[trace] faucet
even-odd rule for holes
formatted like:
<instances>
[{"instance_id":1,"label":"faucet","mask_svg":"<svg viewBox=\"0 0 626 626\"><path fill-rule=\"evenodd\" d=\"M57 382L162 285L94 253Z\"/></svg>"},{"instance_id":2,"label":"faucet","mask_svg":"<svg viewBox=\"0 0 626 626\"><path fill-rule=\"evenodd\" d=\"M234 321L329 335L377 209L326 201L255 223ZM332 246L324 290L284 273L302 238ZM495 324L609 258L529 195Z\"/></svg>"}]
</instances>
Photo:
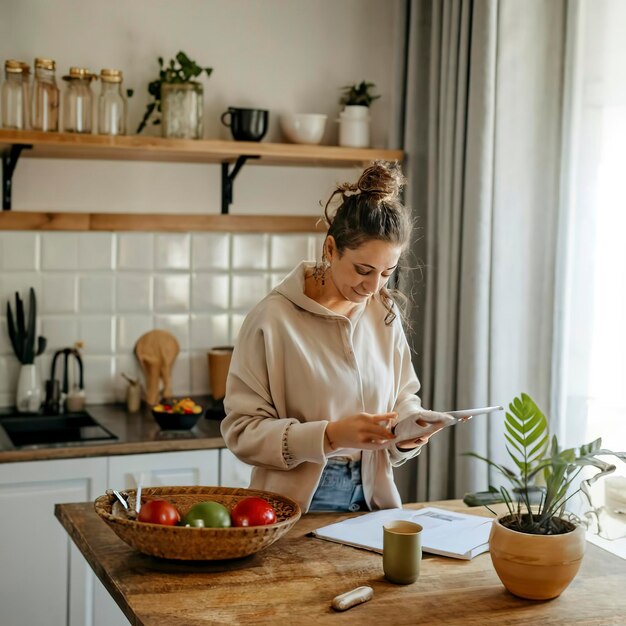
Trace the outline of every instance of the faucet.
<instances>
[{"instance_id":1,"label":"faucet","mask_svg":"<svg viewBox=\"0 0 626 626\"><path fill-rule=\"evenodd\" d=\"M56 351L52 360L50 378L46 383L46 396L44 406L44 410L46 414L59 414L64 405L69 393L69 362L70 356L74 357L78 363L79 377L78 386L79 392L84 392L84 378L82 357L76 348L66 348ZM63 373L62 386L60 385L59 380L56 376L57 359L63 354Z\"/></svg>"}]
</instances>

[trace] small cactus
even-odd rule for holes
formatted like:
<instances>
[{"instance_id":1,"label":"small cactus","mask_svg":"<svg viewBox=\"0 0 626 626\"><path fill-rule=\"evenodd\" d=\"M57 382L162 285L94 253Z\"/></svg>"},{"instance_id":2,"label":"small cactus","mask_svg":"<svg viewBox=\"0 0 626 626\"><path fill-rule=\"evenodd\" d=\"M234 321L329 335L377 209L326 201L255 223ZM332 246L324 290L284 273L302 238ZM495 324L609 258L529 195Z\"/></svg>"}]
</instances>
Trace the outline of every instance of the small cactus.
<instances>
[{"instance_id":1,"label":"small cactus","mask_svg":"<svg viewBox=\"0 0 626 626\"><path fill-rule=\"evenodd\" d=\"M7 302L7 315L8 331L11 343L15 354L20 362L25 365L34 363L34 358L44 352L47 343L45 338L41 336L36 337L36 328L35 330L37 306L34 289L31 286L29 294L28 320L25 319L24 304L17 291L15 295L15 320L14 318L10 302ZM35 341L37 345L35 350Z\"/></svg>"}]
</instances>

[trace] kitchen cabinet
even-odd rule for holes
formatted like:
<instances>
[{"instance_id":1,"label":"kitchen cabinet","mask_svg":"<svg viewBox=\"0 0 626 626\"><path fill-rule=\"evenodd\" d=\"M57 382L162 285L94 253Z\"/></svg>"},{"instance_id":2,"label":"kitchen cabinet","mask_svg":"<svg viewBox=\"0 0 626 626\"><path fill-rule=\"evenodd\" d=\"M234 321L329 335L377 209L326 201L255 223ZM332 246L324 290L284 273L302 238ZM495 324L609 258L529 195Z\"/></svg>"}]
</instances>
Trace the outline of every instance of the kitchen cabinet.
<instances>
[{"instance_id":1,"label":"kitchen cabinet","mask_svg":"<svg viewBox=\"0 0 626 626\"><path fill-rule=\"evenodd\" d=\"M129 455L110 457L109 462L107 483L111 488L120 489L136 488L138 482L141 478L142 484L151 486L190 485L218 485L219 477L219 450L195 450L191 451Z\"/></svg>"},{"instance_id":2,"label":"kitchen cabinet","mask_svg":"<svg viewBox=\"0 0 626 626\"><path fill-rule=\"evenodd\" d=\"M238 459L231 451L226 448L219 449L220 461L219 460L220 473L220 486L235 488L247 488L250 482L252 467Z\"/></svg>"},{"instance_id":3,"label":"kitchen cabinet","mask_svg":"<svg viewBox=\"0 0 626 626\"><path fill-rule=\"evenodd\" d=\"M110 488L125 489L135 489L139 480L145 485L154 486L219 485L219 457L221 449L162 453L129 455L109 457L107 484ZM101 583L95 578L93 601L93 626L122 626L129 623L120 609Z\"/></svg>"},{"instance_id":4,"label":"kitchen cabinet","mask_svg":"<svg viewBox=\"0 0 626 626\"><path fill-rule=\"evenodd\" d=\"M11 209L11 186L14 170L20 158L104 159L199 163L220 163L222 167L222 214L226 214L232 201L234 180L245 163L271 165L286 165L342 167L366 164L377 159L393 161L402 161L404 155L401 150L392 150L330 146L213 140L168 139L135 135L127 136L111 136L69 133L55 133L32 131L0 130L0 148L3 164L3 210Z\"/></svg>"},{"instance_id":5,"label":"kitchen cabinet","mask_svg":"<svg viewBox=\"0 0 626 626\"><path fill-rule=\"evenodd\" d=\"M15 626L32 626L42 624L50 626L125 626L128 621L93 573L82 556L54 517L54 504L61 503L92 501L109 488L134 488L140 477L144 485L218 485L223 458L229 467L235 467L229 456L239 463L228 450L206 449L172 452L8 463L0 464L0 505L5 514L0 519L1 554L0 581L0 623ZM227 472L230 481L247 482L240 468Z\"/></svg>"},{"instance_id":6,"label":"kitchen cabinet","mask_svg":"<svg viewBox=\"0 0 626 626\"><path fill-rule=\"evenodd\" d=\"M15 626L32 626L41 624L79 626L91 624L90 613L94 579L90 568L54 517L54 504L92 500L106 490L107 458L86 458L1 464L0 469L0 506L3 512L0 525L2 567L0 567L0 623Z\"/></svg>"}]
</instances>

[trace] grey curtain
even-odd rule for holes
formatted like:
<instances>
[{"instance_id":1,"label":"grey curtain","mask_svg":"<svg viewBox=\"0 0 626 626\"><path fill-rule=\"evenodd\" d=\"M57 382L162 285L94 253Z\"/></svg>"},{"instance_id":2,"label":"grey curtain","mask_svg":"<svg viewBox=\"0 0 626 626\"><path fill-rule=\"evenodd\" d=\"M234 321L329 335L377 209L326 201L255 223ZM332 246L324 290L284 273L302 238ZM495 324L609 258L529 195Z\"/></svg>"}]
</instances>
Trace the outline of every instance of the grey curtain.
<instances>
[{"instance_id":1,"label":"grey curtain","mask_svg":"<svg viewBox=\"0 0 626 626\"><path fill-rule=\"evenodd\" d=\"M417 0L408 3L407 90L404 132L408 183L406 200L417 218L416 238L412 246L412 269L404 274L401 286L412 295L411 333L423 405L440 411L492 404L507 404L522 391L529 392L542 407L549 408L551 365L553 290L559 179L560 122L566 0ZM465 492L483 490L498 480L480 463L461 454L471 450L506 461L502 416L479 417L434 436L416 460L397 473L406 500L432 500L462 496Z\"/></svg>"}]
</instances>

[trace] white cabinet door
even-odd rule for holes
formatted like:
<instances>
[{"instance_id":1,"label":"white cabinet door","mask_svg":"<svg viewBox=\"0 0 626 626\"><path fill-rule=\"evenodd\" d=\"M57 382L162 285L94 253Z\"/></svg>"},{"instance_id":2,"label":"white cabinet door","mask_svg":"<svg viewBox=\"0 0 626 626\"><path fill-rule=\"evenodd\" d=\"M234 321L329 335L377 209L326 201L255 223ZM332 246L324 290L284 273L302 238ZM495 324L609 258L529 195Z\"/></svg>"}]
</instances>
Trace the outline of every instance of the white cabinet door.
<instances>
[{"instance_id":1,"label":"white cabinet door","mask_svg":"<svg viewBox=\"0 0 626 626\"><path fill-rule=\"evenodd\" d=\"M252 468L253 467L239 460L231 451L223 447L220 451L220 486L237 488L238 487L248 488L250 482Z\"/></svg>"},{"instance_id":2,"label":"white cabinet door","mask_svg":"<svg viewBox=\"0 0 626 626\"><path fill-rule=\"evenodd\" d=\"M193 451L119 456L109 458L108 487L118 489L135 488L140 479L143 486L181 486L194 485L217 486L219 474L219 450L201 450ZM124 615L99 580L95 580L94 601L94 626L120 626L129 624Z\"/></svg>"},{"instance_id":3,"label":"white cabinet door","mask_svg":"<svg viewBox=\"0 0 626 626\"><path fill-rule=\"evenodd\" d=\"M4 512L0 519L0 622L15 626L43 624L50 626L81 626L91 623L91 600L93 577L90 568L54 515L54 504L61 503L91 501L106 491L106 458L89 458L0 464L0 509Z\"/></svg>"},{"instance_id":4,"label":"white cabinet door","mask_svg":"<svg viewBox=\"0 0 626 626\"><path fill-rule=\"evenodd\" d=\"M196 450L192 451L131 455L109 457L108 488L123 489L135 488L140 479L144 487L201 485L212 486L218 486L219 470L219 450Z\"/></svg>"}]
</instances>

